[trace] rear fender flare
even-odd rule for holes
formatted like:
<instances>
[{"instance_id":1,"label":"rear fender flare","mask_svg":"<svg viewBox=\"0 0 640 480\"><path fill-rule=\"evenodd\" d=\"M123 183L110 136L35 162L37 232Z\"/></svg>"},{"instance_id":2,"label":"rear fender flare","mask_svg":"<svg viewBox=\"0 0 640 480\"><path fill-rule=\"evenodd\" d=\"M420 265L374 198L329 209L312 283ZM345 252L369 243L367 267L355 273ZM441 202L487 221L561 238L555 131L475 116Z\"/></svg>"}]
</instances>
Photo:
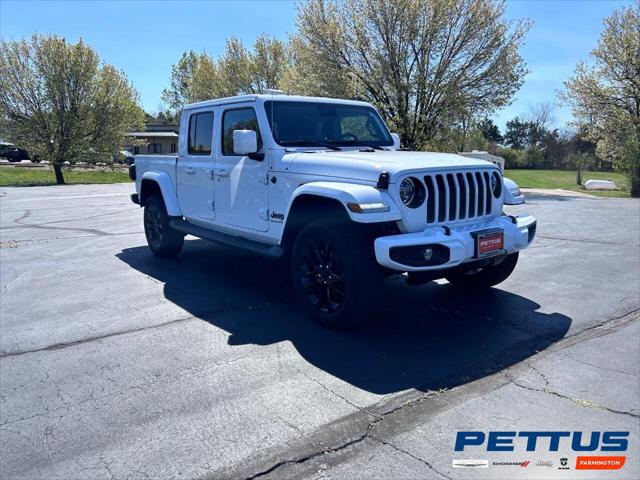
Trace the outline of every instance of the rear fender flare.
<instances>
[{"instance_id":1,"label":"rear fender flare","mask_svg":"<svg viewBox=\"0 0 640 480\"><path fill-rule=\"evenodd\" d=\"M167 212L169 216L181 216L182 214L177 199L174 183L169 175L165 172L146 171L143 175L141 181L140 202L143 206L146 199L145 190L145 182L155 182L158 186L162 195Z\"/></svg>"}]
</instances>

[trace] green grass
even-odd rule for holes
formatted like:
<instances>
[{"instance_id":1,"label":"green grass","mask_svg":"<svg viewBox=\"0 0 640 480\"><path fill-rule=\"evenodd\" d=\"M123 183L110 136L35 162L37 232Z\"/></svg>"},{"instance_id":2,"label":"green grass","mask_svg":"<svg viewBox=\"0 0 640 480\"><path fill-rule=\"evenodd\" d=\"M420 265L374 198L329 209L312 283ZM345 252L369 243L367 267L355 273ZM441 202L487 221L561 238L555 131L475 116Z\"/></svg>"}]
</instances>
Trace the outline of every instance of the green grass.
<instances>
[{"instance_id":1,"label":"green grass","mask_svg":"<svg viewBox=\"0 0 640 480\"><path fill-rule=\"evenodd\" d=\"M629 197L628 192L624 190L616 191L587 191L575 184L576 171L540 170L523 170L511 169L505 171L505 176L515 181L522 188L561 189L576 191L598 196ZM0 186L23 186L56 185L55 178L53 171L47 168L8 167L0 167ZM121 183L130 181L126 170L72 170L64 172L66 184L100 184ZM618 173L608 172L583 172L583 181L590 179L611 179L619 186L625 186L624 176Z\"/></svg>"},{"instance_id":2,"label":"green grass","mask_svg":"<svg viewBox=\"0 0 640 480\"><path fill-rule=\"evenodd\" d=\"M598 196L617 197L629 197L629 193L624 188L626 183L625 178L622 174L611 172L583 172L582 177L583 184L586 180L593 179L604 179L614 181L619 188L623 188L623 190L613 191L588 191L576 184L576 171L546 170L529 170L509 169L505 171L505 176L511 179L517 183L519 187L526 188L551 189L562 189L580 192Z\"/></svg>"},{"instance_id":3,"label":"green grass","mask_svg":"<svg viewBox=\"0 0 640 480\"><path fill-rule=\"evenodd\" d=\"M54 172L48 168L7 167L0 167L0 186L35 186L54 185L56 184ZM109 170L73 170L63 172L66 184L104 184L130 182L127 171Z\"/></svg>"}]
</instances>

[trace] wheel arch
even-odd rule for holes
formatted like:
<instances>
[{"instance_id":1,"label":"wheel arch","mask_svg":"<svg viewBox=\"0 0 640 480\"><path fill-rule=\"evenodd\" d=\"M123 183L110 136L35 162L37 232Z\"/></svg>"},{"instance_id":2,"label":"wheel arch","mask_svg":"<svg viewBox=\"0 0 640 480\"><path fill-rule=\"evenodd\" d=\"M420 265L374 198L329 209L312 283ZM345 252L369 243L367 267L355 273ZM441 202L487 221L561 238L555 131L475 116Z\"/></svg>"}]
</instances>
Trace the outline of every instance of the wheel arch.
<instances>
[{"instance_id":1,"label":"wheel arch","mask_svg":"<svg viewBox=\"0 0 640 480\"><path fill-rule=\"evenodd\" d=\"M281 241L281 245L286 248L290 248L293 244L298 234L303 227L312 220L323 216L332 217L338 221L349 222L350 219L346 209L340 201L334 198L307 193L296 196L292 201L287 214L286 222Z\"/></svg>"},{"instance_id":2,"label":"wheel arch","mask_svg":"<svg viewBox=\"0 0 640 480\"><path fill-rule=\"evenodd\" d=\"M301 228L310 221L322 216L330 216L335 220L360 224L387 224L401 219L401 215L388 193L380 190L372 186L337 182L312 182L299 186L293 193L287 213L281 241L281 245L286 248L291 246ZM389 206L388 211L371 213L355 213L346 206L350 203L383 203Z\"/></svg>"},{"instance_id":3,"label":"wheel arch","mask_svg":"<svg viewBox=\"0 0 640 480\"><path fill-rule=\"evenodd\" d=\"M148 198L155 194L160 194L163 199L168 215L173 216L181 216L181 211L179 207L173 182L167 173L163 172L145 172L141 180L140 189L140 205L143 206Z\"/></svg>"}]
</instances>

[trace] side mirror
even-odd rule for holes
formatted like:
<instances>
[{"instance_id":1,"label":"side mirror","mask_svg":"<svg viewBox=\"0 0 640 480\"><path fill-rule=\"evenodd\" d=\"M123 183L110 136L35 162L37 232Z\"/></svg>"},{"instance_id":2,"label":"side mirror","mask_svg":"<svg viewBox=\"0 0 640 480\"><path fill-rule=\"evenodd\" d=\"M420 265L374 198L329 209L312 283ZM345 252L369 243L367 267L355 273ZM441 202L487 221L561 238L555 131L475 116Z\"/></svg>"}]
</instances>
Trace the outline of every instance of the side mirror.
<instances>
[{"instance_id":1,"label":"side mirror","mask_svg":"<svg viewBox=\"0 0 640 480\"><path fill-rule=\"evenodd\" d=\"M240 155L250 155L256 153L258 149L257 144L257 133L253 130L233 130L233 150L235 154Z\"/></svg>"},{"instance_id":2,"label":"side mirror","mask_svg":"<svg viewBox=\"0 0 640 480\"><path fill-rule=\"evenodd\" d=\"M393 149L395 150L399 150L400 148L400 136L396 133L391 133L391 136L393 140Z\"/></svg>"}]
</instances>

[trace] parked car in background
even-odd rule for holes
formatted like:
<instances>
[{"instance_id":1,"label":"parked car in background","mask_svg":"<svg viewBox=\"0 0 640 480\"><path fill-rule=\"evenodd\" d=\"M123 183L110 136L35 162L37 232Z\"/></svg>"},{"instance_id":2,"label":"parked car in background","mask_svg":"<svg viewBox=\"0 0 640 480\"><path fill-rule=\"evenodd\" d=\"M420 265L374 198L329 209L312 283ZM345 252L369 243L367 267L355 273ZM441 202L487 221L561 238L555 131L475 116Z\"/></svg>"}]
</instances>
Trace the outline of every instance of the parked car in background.
<instances>
[{"instance_id":1,"label":"parked car in background","mask_svg":"<svg viewBox=\"0 0 640 480\"><path fill-rule=\"evenodd\" d=\"M23 160L31 160L32 162L39 163L40 159L36 156L31 159L29 153L25 150L16 146L16 145L9 143L4 142L0 144L0 158L5 158L11 162L19 162Z\"/></svg>"},{"instance_id":2,"label":"parked car in background","mask_svg":"<svg viewBox=\"0 0 640 480\"><path fill-rule=\"evenodd\" d=\"M121 150L117 154L113 156L113 163L125 165L129 165L133 163L133 160L134 154L127 150Z\"/></svg>"}]
</instances>

